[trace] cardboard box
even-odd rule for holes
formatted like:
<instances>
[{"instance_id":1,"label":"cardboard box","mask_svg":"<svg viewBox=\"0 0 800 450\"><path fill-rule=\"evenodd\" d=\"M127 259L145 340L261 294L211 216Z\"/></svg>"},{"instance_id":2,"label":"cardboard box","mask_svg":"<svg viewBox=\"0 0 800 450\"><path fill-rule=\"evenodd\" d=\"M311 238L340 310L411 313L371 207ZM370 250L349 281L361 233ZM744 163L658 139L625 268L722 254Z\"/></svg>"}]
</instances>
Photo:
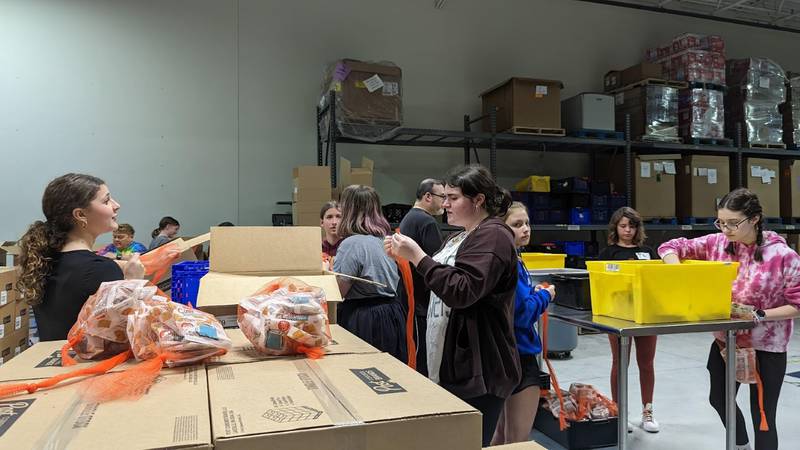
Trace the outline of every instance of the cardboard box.
<instances>
[{"instance_id":1,"label":"cardboard box","mask_svg":"<svg viewBox=\"0 0 800 450\"><path fill-rule=\"evenodd\" d=\"M226 330L226 334L233 342L232 348L223 356L214 358L208 361L207 365L246 363L287 357L269 355L258 352L244 335L239 328ZM332 343L325 348L326 355L381 353L380 351L338 325L330 325Z\"/></svg>"},{"instance_id":2,"label":"cardboard box","mask_svg":"<svg viewBox=\"0 0 800 450\"><path fill-rule=\"evenodd\" d=\"M488 115L491 108L498 108L497 114L496 131L501 132L508 131L516 127L560 129L561 125L561 104L560 93L563 88L563 83L559 81L528 78L512 78L491 88L480 94L482 101L482 114ZM491 131L489 119L483 119L483 131Z\"/></svg>"},{"instance_id":3,"label":"cardboard box","mask_svg":"<svg viewBox=\"0 0 800 450\"><path fill-rule=\"evenodd\" d=\"M343 188L352 185L356 185L373 186L374 161L362 156L361 167L353 167L350 161L340 156L338 168L338 186Z\"/></svg>"},{"instance_id":4,"label":"cardboard box","mask_svg":"<svg viewBox=\"0 0 800 450\"><path fill-rule=\"evenodd\" d=\"M630 131L632 140L637 140L644 136L666 138L678 138L678 89L672 87L651 85L628 89L615 94L615 115L616 131L626 132L626 117L630 117Z\"/></svg>"},{"instance_id":5,"label":"cardboard box","mask_svg":"<svg viewBox=\"0 0 800 450\"><path fill-rule=\"evenodd\" d=\"M676 179L678 162L682 155L638 155L634 158L632 167L633 183L633 193L632 206L640 213L643 218L676 218ZM597 162L595 166L595 179L601 180L608 177L613 184L616 192L625 193L625 170L624 157L620 156L612 157L598 155Z\"/></svg>"},{"instance_id":6,"label":"cardboard box","mask_svg":"<svg viewBox=\"0 0 800 450\"><path fill-rule=\"evenodd\" d=\"M304 188L294 187L292 195L292 202L296 203L299 202L314 202L319 203L320 207L325 203L332 199L332 190L329 186L325 188Z\"/></svg>"},{"instance_id":7,"label":"cardboard box","mask_svg":"<svg viewBox=\"0 0 800 450\"><path fill-rule=\"evenodd\" d=\"M14 266L15 267L0 267L0 306L3 306L9 303L13 303L18 297L16 287L19 272L18 267Z\"/></svg>"},{"instance_id":8,"label":"cardboard box","mask_svg":"<svg viewBox=\"0 0 800 450\"><path fill-rule=\"evenodd\" d=\"M319 227L211 227L211 244L213 248L209 263L210 271L201 279L197 301L197 308L217 316L235 316L240 300L251 295L267 283L284 276L291 276L314 286L318 286L325 291L331 323L335 323L335 303L342 301L336 278L322 271L321 252L321 233Z\"/></svg>"},{"instance_id":9,"label":"cardboard box","mask_svg":"<svg viewBox=\"0 0 800 450\"><path fill-rule=\"evenodd\" d=\"M331 170L329 166L300 166L293 169L293 185L295 188L318 189L331 188Z\"/></svg>"},{"instance_id":10,"label":"cardboard box","mask_svg":"<svg viewBox=\"0 0 800 450\"><path fill-rule=\"evenodd\" d=\"M3 241L0 245L0 266L8 266L6 265L17 266L19 263L19 257L21 254L21 249L19 246L17 241ZM11 259L10 264L7 260L10 255Z\"/></svg>"},{"instance_id":11,"label":"cardboard box","mask_svg":"<svg viewBox=\"0 0 800 450\"><path fill-rule=\"evenodd\" d=\"M24 331L27 335L29 328L29 322L30 308L27 302L21 301L15 301L14 324L14 332L20 332Z\"/></svg>"},{"instance_id":12,"label":"cardboard box","mask_svg":"<svg viewBox=\"0 0 800 450\"><path fill-rule=\"evenodd\" d=\"M302 202L292 203L292 225L296 226L313 227L320 227L320 211L325 201Z\"/></svg>"},{"instance_id":13,"label":"cardboard box","mask_svg":"<svg viewBox=\"0 0 800 450\"><path fill-rule=\"evenodd\" d=\"M622 86L626 86L650 78L663 79L662 66L661 64L646 62L642 62L642 63L629 67L621 72L621 78Z\"/></svg>"},{"instance_id":14,"label":"cardboard box","mask_svg":"<svg viewBox=\"0 0 800 450\"><path fill-rule=\"evenodd\" d=\"M402 72L398 66L371 63L350 59L344 59L331 66L324 82L326 89L322 94L325 101L329 90L337 93L337 122L372 125L385 125L399 127L402 123L402 92L401 88ZM369 80L377 76L381 85L376 89L368 89L372 85Z\"/></svg>"},{"instance_id":15,"label":"cardboard box","mask_svg":"<svg viewBox=\"0 0 800 450\"><path fill-rule=\"evenodd\" d=\"M529 441L525 442L521 442L517 443L500 445L489 447L484 448L484 450L546 450L546 448L533 441Z\"/></svg>"},{"instance_id":16,"label":"cardboard box","mask_svg":"<svg viewBox=\"0 0 800 450\"><path fill-rule=\"evenodd\" d=\"M600 94L584 93L562 101L562 123L568 132L572 133L583 130L597 130L614 131L615 127L615 101L613 96Z\"/></svg>"},{"instance_id":17,"label":"cardboard box","mask_svg":"<svg viewBox=\"0 0 800 450\"><path fill-rule=\"evenodd\" d=\"M18 356L24 351L28 349L30 345L29 334L29 330L27 327L18 331L14 332L11 343L12 348L14 357Z\"/></svg>"},{"instance_id":18,"label":"cardboard box","mask_svg":"<svg viewBox=\"0 0 800 450\"><path fill-rule=\"evenodd\" d=\"M11 345L10 341L8 339L4 341L0 341L0 369L14 357L14 349Z\"/></svg>"},{"instance_id":19,"label":"cardboard box","mask_svg":"<svg viewBox=\"0 0 800 450\"><path fill-rule=\"evenodd\" d=\"M0 347L4 347L13 341L12 336L15 330L16 305L16 301L12 301L0 307Z\"/></svg>"},{"instance_id":20,"label":"cardboard box","mask_svg":"<svg viewBox=\"0 0 800 450\"><path fill-rule=\"evenodd\" d=\"M676 188L677 202L676 206L678 218L685 220L690 217L699 218L707 218L716 217L716 206L721 198L728 193L731 181L730 176L729 157L722 156L685 155L679 163Z\"/></svg>"},{"instance_id":21,"label":"cardboard box","mask_svg":"<svg viewBox=\"0 0 800 450\"><path fill-rule=\"evenodd\" d=\"M208 367L209 391L215 450L225 450L259 448L273 448L285 450L306 450L324 444L324 448L400 450L414 449L465 450L481 448L481 415L473 408L388 354L378 353L362 355L338 355L314 361L307 359L265 361L246 364L221 365Z\"/></svg>"},{"instance_id":22,"label":"cardboard box","mask_svg":"<svg viewBox=\"0 0 800 450\"><path fill-rule=\"evenodd\" d=\"M780 189L780 207L781 217L787 219L800 218L800 164L795 164L793 160L781 160L779 165L780 171L779 183Z\"/></svg>"},{"instance_id":23,"label":"cardboard box","mask_svg":"<svg viewBox=\"0 0 800 450\"><path fill-rule=\"evenodd\" d=\"M780 205L780 182L778 176L780 172L779 160L755 158L743 158L743 167L745 171L742 178L744 181L744 186L757 195L761 204L764 218L775 218L780 217L781 212ZM732 178L731 187L733 190L735 182ZM736 161L731 161L732 168Z\"/></svg>"},{"instance_id":24,"label":"cardboard box","mask_svg":"<svg viewBox=\"0 0 800 450\"><path fill-rule=\"evenodd\" d=\"M623 87L621 75L621 71L617 70L611 70L604 75L604 92L609 92Z\"/></svg>"},{"instance_id":25,"label":"cardboard box","mask_svg":"<svg viewBox=\"0 0 800 450\"><path fill-rule=\"evenodd\" d=\"M0 411L10 411L0 423L0 447L17 450L51 448L70 450L141 449L211 449L211 433L208 412L207 376L201 365L187 368L165 369L145 395L135 401L121 400L98 404L85 402L77 395L85 382L80 382L6 399L0 400Z\"/></svg>"},{"instance_id":26,"label":"cardboard box","mask_svg":"<svg viewBox=\"0 0 800 450\"><path fill-rule=\"evenodd\" d=\"M86 361L76 357L74 352L70 352L78 364L74 366L62 367L61 348L67 341L61 340L59 341L50 341L38 342L25 351L12 362L0 367L0 382L5 382L19 380L30 380L47 378L66 373L96 364L99 361ZM122 371L136 364L136 360L131 360L114 368L111 372ZM12 333L12 338L8 341L9 345L13 342L12 353L19 344L20 334Z\"/></svg>"}]
</instances>

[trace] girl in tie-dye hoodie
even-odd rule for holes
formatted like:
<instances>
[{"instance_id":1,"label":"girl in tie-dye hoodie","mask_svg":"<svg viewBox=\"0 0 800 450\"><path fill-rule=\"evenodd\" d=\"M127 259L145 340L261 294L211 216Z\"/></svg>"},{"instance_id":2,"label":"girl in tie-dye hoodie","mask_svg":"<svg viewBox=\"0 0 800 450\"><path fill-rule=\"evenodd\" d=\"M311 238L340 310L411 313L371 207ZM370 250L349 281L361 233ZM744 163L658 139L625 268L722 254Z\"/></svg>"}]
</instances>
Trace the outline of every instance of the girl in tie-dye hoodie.
<instances>
[{"instance_id":1,"label":"girl in tie-dye hoodie","mask_svg":"<svg viewBox=\"0 0 800 450\"><path fill-rule=\"evenodd\" d=\"M761 418L756 385L751 385L750 406L755 432L755 450L777 449L778 443L775 418L778 399L786 368L786 351L793 329L793 318L800 316L800 256L788 246L783 238L771 231L763 231L763 211L757 196L746 189L737 189L724 196L718 207L715 225L722 233L711 234L694 239L679 238L666 242L659 247L658 253L666 263L678 263L684 259L739 262L738 274L733 284L732 302L752 309L752 317L756 324L754 329L738 333L736 340L738 347L751 347L756 350L757 365L763 384L764 410L769 431L759 431ZM716 340L711 347L707 367L710 373L710 402L725 423L725 366L720 352L724 345L724 333L715 333ZM750 449L749 442L742 413L737 407L736 443L738 449Z\"/></svg>"}]
</instances>

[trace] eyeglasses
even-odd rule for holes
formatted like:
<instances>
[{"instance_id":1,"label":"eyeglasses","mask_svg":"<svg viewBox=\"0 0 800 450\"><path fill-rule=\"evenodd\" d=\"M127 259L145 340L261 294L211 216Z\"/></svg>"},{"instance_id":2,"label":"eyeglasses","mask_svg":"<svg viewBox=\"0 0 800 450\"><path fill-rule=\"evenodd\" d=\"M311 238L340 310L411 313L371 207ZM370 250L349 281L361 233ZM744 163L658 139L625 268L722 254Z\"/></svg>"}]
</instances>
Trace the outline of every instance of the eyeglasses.
<instances>
[{"instance_id":1,"label":"eyeglasses","mask_svg":"<svg viewBox=\"0 0 800 450\"><path fill-rule=\"evenodd\" d=\"M438 194L431 192L428 193L431 195L442 199L446 199L446 195L442 194Z\"/></svg>"},{"instance_id":2,"label":"eyeglasses","mask_svg":"<svg viewBox=\"0 0 800 450\"><path fill-rule=\"evenodd\" d=\"M740 225L750 219L750 217L746 217L740 221L734 223L730 221L722 222L718 219L714 221L714 225L718 230L723 230L723 228L727 229L731 231L737 231Z\"/></svg>"}]
</instances>

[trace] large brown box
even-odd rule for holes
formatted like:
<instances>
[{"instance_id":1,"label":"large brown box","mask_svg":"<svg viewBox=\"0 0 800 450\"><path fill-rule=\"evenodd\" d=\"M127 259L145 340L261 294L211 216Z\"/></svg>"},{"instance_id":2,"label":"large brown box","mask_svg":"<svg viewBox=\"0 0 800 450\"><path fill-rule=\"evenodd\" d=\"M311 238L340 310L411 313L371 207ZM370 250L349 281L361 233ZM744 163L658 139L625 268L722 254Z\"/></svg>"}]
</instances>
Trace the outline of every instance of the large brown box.
<instances>
[{"instance_id":1,"label":"large brown box","mask_svg":"<svg viewBox=\"0 0 800 450\"><path fill-rule=\"evenodd\" d=\"M699 218L716 217L716 206L721 198L729 192L730 182L730 167L729 157L723 156L685 155L679 163L676 188L677 201L676 208L678 218L685 220L690 217Z\"/></svg>"},{"instance_id":2,"label":"large brown box","mask_svg":"<svg viewBox=\"0 0 800 450\"><path fill-rule=\"evenodd\" d=\"M0 307L0 348L8 347L14 341L13 337L15 329L16 302L13 301Z\"/></svg>"},{"instance_id":3,"label":"large brown box","mask_svg":"<svg viewBox=\"0 0 800 450\"><path fill-rule=\"evenodd\" d=\"M208 406L208 386L206 372L202 365L183 368L163 369L154 384L138 400L119 400L100 403L83 400L79 394L87 382L66 382L54 388L17 396L0 401L0 410L4 411L0 435L0 448L19 450L54 448L69 450L123 450L146 449L150 450L171 449L192 450L213 448L211 441L211 430Z\"/></svg>"},{"instance_id":4,"label":"large brown box","mask_svg":"<svg viewBox=\"0 0 800 450\"><path fill-rule=\"evenodd\" d=\"M399 127L402 123L402 88L401 84L402 72L399 67L365 62L349 59L345 59L332 66L326 76L325 83L326 88L337 93L337 122L372 125L385 125ZM370 92L368 79L378 76L383 86L374 91ZM328 95L326 90L322 96Z\"/></svg>"},{"instance_id":5,"label":"large brown box","mask_svg":"<svg viewBox=\"0 0 800 450\"><path fill-rule=\"evenodd\" d=\"M293 168L292 176L294 188L320 189L331 188L331 170L330 166L300 166Z\"/></svg>"},{"instance_id":6,"label":"large brown box","mask_svg":"<svg viewBox=\"0 0 800 450\"><path fill-rule=\"evenodd\" d=\"M761 204L763 211L763 216L767 218L778 218L781 214L780 203L779 160L772 159L752 158L743 158L743 174L744 186L757 195ZM734 177L732 177L731 186L732 189L736 187ZM734 167L735 162L731 160L731 167ZM734 169L730 170L733 174Z\"/></svg>"},{"instance_id":7,"label":"large brown box","mask_svg":"<svg viewBox=\"0 0 800 450\"><path fill-rule=\"evenodd\" d=\"M9 303L13 303L18 298L16 286L18 278L19 268L15 266L13 267L0 267L0 307Z\"/></svg>"},{"instance_id":8,"label":"large brown box","mask_svg":"<svg viewBox=\"0 0 800 450\"><path fill-rule=\"evenodd\" d=\"M11 265L15 266L19 264L19 258L21 251L17 241L4 241L0 243L0 266L7 266L7 256L10 255L12 256L12 261Z\"/></svg>"},{"instance_id":9,"label":"large brown box","mask_svg":"<svg viewBox=\"0 0 800 450\"><path fill-rule=\"evenodd\" d=\"M795 219L800 218L800 165L791 160L781 160L779 165L780 171L779 177L780 197L780 216L785 219Z\"/></svg>"},{"instance_id":10,"label":"large brown box","mask_svg":"<svg viewBox=\"0 0 800 450\"><path fill-rule=\"evenodd\" d=\"M479 450L481 446L481 415L472 407L388 354L336 355L317 360L301 359L283 359L239 364L208 366L209 394L214 446L216 450L233 450L259 448L290 450L304 450L313 448L401 450L414 449L461 450Z\"/></svg>"},{"instance_id":11,"label":"large brown box","mask_svg":"<svg viewBox=\"0 0 800 450\"><path fill-rule=\"evenodd\" d=\"M643 218L676 218L676 187L677 161L681 159L681 155L637 155L632 162L633 187L632 194L632 207L638 211ZM625 171L624 160L623 156L609 157L598 157L595 166L595 178L600 179L607 177L612 183L616 192L625 193Z\"/></svg>"},{"instance_id":12,"label":"large brown box","mask_svg":"<svg viewBox=\"0 0 800 450\"><path fill-rule=\"evenodd\" d=\"M487 115L493 107L498 108L497 117L496 131L501 132L508 131L515 127L561 129L561 104L560 93L563 86L561 81L526 78L512 78L480 94L483 114ZM491 131L490 121L487 117L483 122L483 131Z\"/></svg>"}]
</instances>

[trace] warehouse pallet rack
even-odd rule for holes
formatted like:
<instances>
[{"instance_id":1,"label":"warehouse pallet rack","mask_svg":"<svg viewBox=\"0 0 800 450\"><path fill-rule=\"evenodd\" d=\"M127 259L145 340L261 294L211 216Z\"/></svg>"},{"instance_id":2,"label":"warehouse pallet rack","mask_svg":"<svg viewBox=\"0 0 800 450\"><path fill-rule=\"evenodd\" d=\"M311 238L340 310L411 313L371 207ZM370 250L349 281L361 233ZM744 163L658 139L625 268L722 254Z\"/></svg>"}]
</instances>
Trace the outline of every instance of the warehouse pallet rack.
<instances>
[{"instance_id":1,"label":"warehouse pallet rack","mask_svg":"<svg viewBox=\"0 0 800 450\"><path fill-rule=\"evenodd\" d=\"M734 146L681 144L660 142L636 142L630 140L630 117L626 119L626 139L603 139L515 134L498 132L496 128L496 111L474 119L465 114L463 120L463 130L424 129L418 128L399 128L383 139L373 142L342 136L336 126L336 97L334 92L329 92L326 106L316 108L317 140L317 162L318 166L329 165L331 169L331 186L335 188L337 181L337 143L415 147L459 148L463 150L465 164L470 164L473 151L477 155L477 149L489 149L489 169L496 177L498 151L517 150L594 154L605 152L620 152L624 154L626 204L631 205L633 182L633 154L688 154L729 156L735 163L737 186L743 186L742 169L744 157L756 157L772 159L800 160L800 150L791 150L742 147L742 127L738 124ZM533 225L535 231L593 232L606 231L607 225ZM647 229L654 231L676 231L713 232L717 229L711 224L678 225L674 224L648 224ZM765 224L765 228L784 233L800 233L800 225L784 224ZM472 125L488 119L490 131L472 131ZM327 132L323 134L322 121L327 122Z\"/></svg>"}]
</instances>

